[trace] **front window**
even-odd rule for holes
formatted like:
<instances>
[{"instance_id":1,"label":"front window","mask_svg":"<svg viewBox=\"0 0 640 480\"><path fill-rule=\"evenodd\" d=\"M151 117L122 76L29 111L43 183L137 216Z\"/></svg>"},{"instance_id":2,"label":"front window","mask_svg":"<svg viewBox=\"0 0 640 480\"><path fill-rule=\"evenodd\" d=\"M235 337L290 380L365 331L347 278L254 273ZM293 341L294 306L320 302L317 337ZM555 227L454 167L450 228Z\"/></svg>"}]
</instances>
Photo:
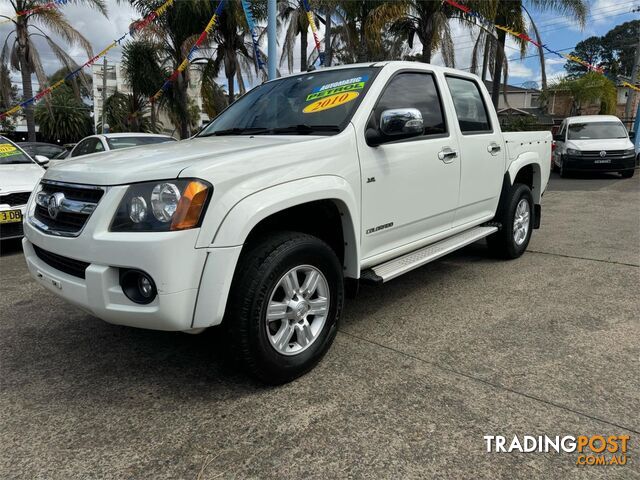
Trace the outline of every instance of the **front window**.
<instances>
[{"instance_id":1,"label":"front window","mask_svg":"<svg viewBox=\"0 0 640 480\"><path fill-rule=\"evenodd\" d=\"M576 123L568 125L568 140L580 140L603 139L617 139L628 138L628 134L626 129L621 122L590 122L588 123Z\"/></svg>"},{"instance_id":2,"label":"front window","mask_svg":"<svg viewBox=\"0 0 640 480\"><path fill-rule=\"evenodd\" d=\"M311 72L266 83L257 87L239 99L204 129L198 136L225 135L290 134L328 134L337 133L344 129L373 81L379 68L351 68Z\"/></svg>"},{"instance_id":3,"label":"front window","mask_svg":"<svg viewBox=\"0 0 640 480\"><path fill-rule=\"evenodd\" d=\"M170 137L162 137L143 136L139 137L121 137L107 138L107 142L111 150L147 145L169 142L170 141L175 141L175 139Z\"/></svg>"},{"instance_id":4,"label":"front window","mask_svg":"<svg viewBox=\"0 0 640 480\"><path fill-rule=\"evenodd\" d=\"M33 162L24 152L7 140L3 138L0 138L0 165L17 164L32 164Z\"/></svg>"}]
</instances>

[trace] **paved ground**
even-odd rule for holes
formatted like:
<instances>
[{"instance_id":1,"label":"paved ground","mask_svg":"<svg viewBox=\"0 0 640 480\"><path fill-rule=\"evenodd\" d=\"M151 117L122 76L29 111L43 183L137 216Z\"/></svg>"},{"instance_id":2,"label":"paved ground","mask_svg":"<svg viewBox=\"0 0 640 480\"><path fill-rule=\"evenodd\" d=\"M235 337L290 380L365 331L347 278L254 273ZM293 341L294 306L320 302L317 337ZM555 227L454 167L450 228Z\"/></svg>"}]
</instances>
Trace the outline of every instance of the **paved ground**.
<instances>
[{"instance_id":1,"label":"paved ground","mask_svg":"<svg viewBox=\"0 0 640 480\"><path fill-rule=\"evenodd\" d=\"M217 353L220 347L214 334L196 336L150 332L107 325L57 300L29 279L17 242L2 244L0 275L0 478L156 478L550 478L573 477L640 478L640 299L640 175L628 181L605 175L597 178L560 179L554 176L544 200L543 228L535 233L529 252L517 261L501 262L487 258L484 244L478 244L378 288L364 288L358 298L348 304L341 331L326 359L308 376L281 388L266 388L253 384ZM487 454L482 435L630 434L630 463L622 467L576 467L576 454Z\"/></svg>"}]
</instances>

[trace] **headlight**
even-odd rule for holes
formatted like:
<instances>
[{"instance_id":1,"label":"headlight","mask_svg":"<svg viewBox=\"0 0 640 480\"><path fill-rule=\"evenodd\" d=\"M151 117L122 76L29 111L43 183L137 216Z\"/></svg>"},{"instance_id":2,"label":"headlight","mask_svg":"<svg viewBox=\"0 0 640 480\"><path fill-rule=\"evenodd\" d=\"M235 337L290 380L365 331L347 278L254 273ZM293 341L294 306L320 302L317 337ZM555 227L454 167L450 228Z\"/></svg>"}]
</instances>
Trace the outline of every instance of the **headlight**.
<instances>
[{"instance_id":1,"label":"headlight","mask_svg":"<svg viewBox=\"0 0 640 480\"><path fill-rule=\"evenodd\" d=\"M635 150L636 149L633 148L625 150L623 155L626 156L635 155Z\"/></svg>"},{"instance_id":2,"label":"headlight","mask_svg":"<svg viewBox=\"0 0 640 480\"><path fill-rule=\"evenodd\" d=\"M109 231L168 231L183 230L198 227L202 218L213 189L211 185L201 180L185 179L175 179L166 181L142 183L130 186L119 205Z\"/></svg>"},{"instance_id":3,"label":"headlight","mask_svg":"<svg viewBox=\"0 0 640 480\"><path fill-rule=\"evenodd\" d=\"M581 155L581 151L580 150L570 149L572 148L567 148L566 153L568 155L579 156Z\"/></svg>"}]
</instances>

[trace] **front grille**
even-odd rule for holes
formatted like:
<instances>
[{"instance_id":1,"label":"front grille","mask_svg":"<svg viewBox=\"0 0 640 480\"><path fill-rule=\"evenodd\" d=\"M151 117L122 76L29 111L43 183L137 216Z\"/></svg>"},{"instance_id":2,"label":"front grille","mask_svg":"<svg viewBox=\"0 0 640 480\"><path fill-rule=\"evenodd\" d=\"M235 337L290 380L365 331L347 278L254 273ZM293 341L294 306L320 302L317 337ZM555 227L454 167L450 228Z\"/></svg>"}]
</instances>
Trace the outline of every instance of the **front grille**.
<instances>
[{"instance_id":1,"label":"front grille","mask_svg":"<svg viewBox=\"0 0 640 480\"><path fill-rule=\"evenodd\" d=\"M36 255L45 263L55 269L79 278L85 279L85 270L91 264L77 260L76 260L49 252L35 245L33 245Z\"/></svg>"},{"instance_id":2,"label":"front grille","mask_svg":"<svg viewBox=\"0 0 640 480\"><path fill-rule=\"evenodd\" d=\"M0 224L0 239L6 239L19 237L23 237L23 226L22 222L18 222L14 223Z\"/></svg>"},{"instance_id":3,"label":"front grille","mask_svg":"<svg viewBox=\"0 0 640 480\"><path fill-rule=\"evenodd\" d=\"M97 206L104 193L103 189L99 187L58 183L59 182L42 181L40 190L36 196L36 203L33 215L35 226L48 233L65 236L74 236L78 235ZM56 194L63 194L57 215L50 215L48 206L50 197Z\"/></svg>"},{"instance_id":4,"label":"front grille","mask_svg":"<svg viewBox=\"0 0 640 480\"><path fill-rule=\"evenodd\" d=\"M596 151L584 151L582 152L582 156L589 157L596 157L600 158L601 156L601 152L604 151L606 152L604 157L601 158L608 158L612 157L621 156L625 153L625 150L598 150Z\"/></svg>"},{"instance_id":5,"label":"front grille","mask_svg":"<svg viewBox=\"0 0 640 480\"><path fill-rule=\"evenodd\" d=\"M10 206L19 206L26 205L28 201L31 192L16 192L18 193L13 193L2 195L0 195L0 204L7 204Z\"/></svg>"}]
</instances>

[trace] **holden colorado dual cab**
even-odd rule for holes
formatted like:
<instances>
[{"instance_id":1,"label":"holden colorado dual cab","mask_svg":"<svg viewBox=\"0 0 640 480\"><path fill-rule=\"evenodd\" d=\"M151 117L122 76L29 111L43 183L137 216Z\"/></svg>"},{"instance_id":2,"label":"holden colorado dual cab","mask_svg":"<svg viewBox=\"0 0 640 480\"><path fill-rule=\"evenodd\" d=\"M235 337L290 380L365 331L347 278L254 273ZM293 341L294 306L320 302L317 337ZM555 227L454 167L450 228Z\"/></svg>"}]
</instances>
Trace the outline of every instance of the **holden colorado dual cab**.
<instances>
[{"instance_id":1,"label":"holden colorado dual cab","mask_svg":"<svg viewBox=\"0 0 640 480\"><path fill-rule=\"evenodd\" d=\"M475 75L421 63L386 62L344 66L298 74L261 84L236 101L192 139L82 157L51 167L30 199L25 224L24 250L29 271L43 286L83 310L110 323L152 329L197 333L206 328L222 324L231 348L246 368L261 380L273 384L287 382L311 369L326 353L336 334L345 296L356 292L358 282L383 283L486 236L490 251L509 260L523 255L534 228L539 228L542 196L548 181L552 138L549 132L503 133L486 89Z\"/></svg>"}]
</instances>

